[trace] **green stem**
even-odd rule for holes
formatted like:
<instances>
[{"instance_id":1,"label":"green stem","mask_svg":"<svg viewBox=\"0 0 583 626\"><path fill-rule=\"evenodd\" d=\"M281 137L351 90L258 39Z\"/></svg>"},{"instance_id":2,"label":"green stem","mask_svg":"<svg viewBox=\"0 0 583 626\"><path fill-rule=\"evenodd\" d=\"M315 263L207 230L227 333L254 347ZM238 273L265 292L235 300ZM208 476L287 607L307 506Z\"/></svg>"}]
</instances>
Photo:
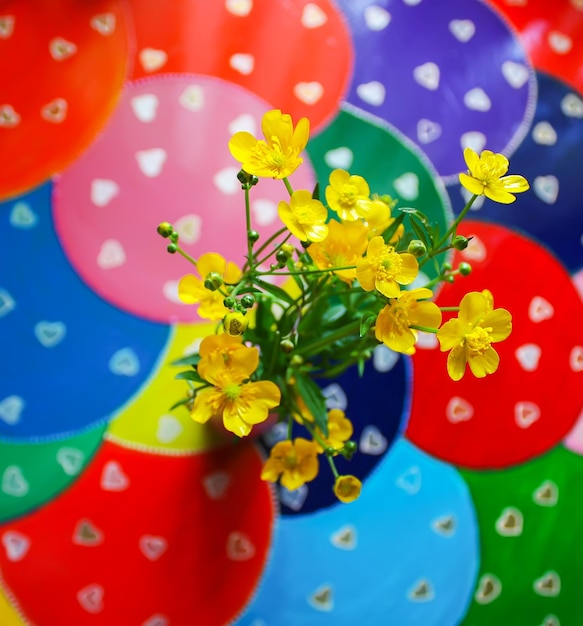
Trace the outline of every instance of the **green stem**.
<instances>
[{"instance_id":1,"label":"green stem","mask_svg":"<svg viewBox=\"0 0 583 626\"><path fill-rule=\"evenodd\" d=\"M287 227L283 227L271 236L260 246L256 252L257 256L263 252L268 245L287 230Z\"/></svg>"},{"instance_id":2,"label":"green stem","mask_svg":"<svg viewBox=\"0 0 583 626\"><path fill-rule=\"evenodd\" d=\"M249 188L245 187L244 191L245 195L245 206L246 228L246 233L250 233L251 229L250 197ZM246 266L252 267L253 251L253 243L247 235L247 262Z\"/></svg>"},{"instance_id":3,"label":"green stem","mask_svg":"<svg viewBox=\"0 0 583 626\"><path fill-rule=\"evenodd\" d=\"M326 457L333 473L335 481L339 476L339 473L336 467L332 456L326 455Z\"/></svg>"},{"instance_id":4,"label":"green stem","mask_svg":"<svg viewBox=\"0 0 583 626\"><path fill-rule=\"evenodd\" d=\"M276 272L272 270L264 272L258 272L258 274L263 275L271 274L272 275L292 275L311 274L315 274L332 273L341 270L353 269L357 266L346 266L344 267L338 267L321 269L309 270L297 270L292 272L280 271Z\"/></svg>"},{"instance_id":5,"label":"green stem","mask_svg":"<svg viewBox=\"0 0 583 626\"><path fill-rule=\"evenodd\" d=\"M286 177L282 179L290 196L290 198L294 191L287 177Z\"/></svg>"},{"instance_id":6,"label":"green stem","mask_svg":"<svg viewBox=\"0 0 583 626\"><path fill-rule=\"evenodd\" d=\"M275 251L281 247L282 245L286 243L288 239L292 236L292 232L288 232L288 233L284 239L280 242L275 250L271 251L268 255L261 259L256 261L255 266L259 266L264 263L273 255Z\"/></svg>"},{"instance_id":7,"label":"green stem","mask_svg":"<svg viewBox=\"0 0 583 626\"><path fill-rule=\"evenodd\" d=\"M419 330L419 331L431 333L436 334L438 331L438 329L419 325L413 325L408 326L412 329Z\"/></svg>"},{"instance_id":8,"label":"green stem","mask_svg":"<svg viewBox=\"0 0 583 626\"><path fill-rule=\"evenodd\" d=\"M356 320L322 338L304 345L294 351L294 354L301 355L307 355L318 352L320 350L343 338L354 334L358 332L360 328L360 320Z\"/></svg>"},{"instance_id":9,"label":"green stem","mask_svg":"<svg viewBox=\"0 0 583 626\"><path fill-rule=\"evenodd\" d=\"M181 247L177 246L176 251L180 254L186 259L193 264L196 269L197 267L197 261L182 249Z\"/></svg>"},{"instance_id":10,"label":"green stem","mask_svg":"<svg viewBox=\"0 0 583 626\"><path fill-rule=\"evenodd\" d=\"M439 307L442 312L447 312L452 311L456 312L460 310L460 307L458 306L451 306L449 307Z\"/></svg>"}]
</instances>

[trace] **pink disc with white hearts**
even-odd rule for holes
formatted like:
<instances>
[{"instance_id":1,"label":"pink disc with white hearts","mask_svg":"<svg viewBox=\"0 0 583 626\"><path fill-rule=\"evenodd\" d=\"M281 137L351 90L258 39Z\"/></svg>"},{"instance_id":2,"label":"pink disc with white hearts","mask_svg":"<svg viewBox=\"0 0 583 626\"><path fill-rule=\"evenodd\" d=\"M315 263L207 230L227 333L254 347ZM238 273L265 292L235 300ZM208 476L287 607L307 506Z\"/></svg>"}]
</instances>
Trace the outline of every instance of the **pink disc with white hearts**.
<instances>
[{"instance_id":1,"label":"pink disc with white hearts","mask_svg":"<svg viewBox=\"0 0 583 626\"><path fill-rule=\"evenodd\" d=\"M128 84L117 110L103 134L82 157L66 170L56 183L54 201L54 219L58 235L71 264L92 289L115 306L142 317L161 322L198 321L194 308L180 303L177 294L178 279L195 269L187 261L166 251L166 243L155 231L161 221L171 222L180 235L180 246L195 258L206 252L216 252L241 266L247 250L244 195L237 177L240 166L229 153L228 142L234 131L247 130L261 138L261 117L271 106L242 88L214 78L194 75L158 76ZM251 191L252 226L261 234L260 243L282 226L277 214L277 203L288 196L282 181L263 179ZM313 189L315 179L310 164L306 162L289 178L294 188Z\"/></svg>"},{"instance_id":2,"label":"pink disc with white hearts","mask_svg":"<svg viewBox=\"0 0 583 626\"><path fill-rule=\"evenodd\" d=\"M441 306L457 306L465 293L487 289L493 294L495 308L506 308L512 315L513 330L508 339L492 345L501 357L498 372L481 379L475 378L468 369L460 382L451 381L446 370L447 353L440 351L436 340L419 348L413 357L414 377L420 383L414 386L410 421L405 435L419 447L441 459L468 468L500 468L523 462L549 450L563 439L574 425L581 411L581 387L583 380L583 304L569 275L558 261L538 244L500 225L466 221L460 229L460 234L473 237L468 248L454 257L454 266L461 261L469 262L474 269L468 277L456 279L454 285L445 285L435 301ZM508 210L521 210L520 201ZM445 313L444 320L456 313Z\"/></svg>"}]
</instances>

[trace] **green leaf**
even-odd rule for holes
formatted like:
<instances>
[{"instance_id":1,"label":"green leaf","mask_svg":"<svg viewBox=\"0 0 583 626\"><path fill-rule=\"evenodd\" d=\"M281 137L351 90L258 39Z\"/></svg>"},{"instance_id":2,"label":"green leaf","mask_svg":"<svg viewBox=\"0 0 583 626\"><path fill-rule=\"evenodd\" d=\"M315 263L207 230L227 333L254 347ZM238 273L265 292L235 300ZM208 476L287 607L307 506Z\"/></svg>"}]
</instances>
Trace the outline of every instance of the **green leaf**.
<instances>
[{"instance_id":1,"label":"green leaf","mask_svg":"<svg viewBox=\"0 0 583 626\"><path fill-rule=\"evenodd\" d=\"M410 223L418 239L424 243L427 248L431 248L430 236L426 230L423 226L413 215L409 215Z\"/></svg>"},{"instance_id":2,"label":"green leaf","mask_svg":"<svg viewBox=\"0 0 583 626\"><path fill-rule=\"evenodd\" d=\"M200 354L192 354L172 362L171 365L176 366L187 366L191 365L193 366L197 365L200 360Z\"/></svg>"},{"instance_id":3,"label":"green leaf","mask_svg":"<svg viewBox=\"0 0 583 626\"><path fill-rule=\"evenodd\" d=\"M172 405L169 409L169 411L171 411L179 407L187 404L191 399L189 396L178 401Z\"/></svg>"},{"instance_id":4,"label":"green leaf","mask_svg":"<svg viewBox=\"0 0 583 626\"><path fill-rule=\"evenodd\" d=\"M184 380L188 380L201 383L206 382L200 376L196 370L187 370L176 374L175 379Z\"/></svg>"},{"instance_id":5,"label":"green leaf","mask_svg":"<svg viewBox=\"0 0 583 626\"><path fill-rule=\"evenodd\" d=\"M390 242L397 230L403 221L405 217L405 213L401 213L401 214L397 216L389 227L384 231L383 236L384 241L387 245Z\"/></svg>"},{"instance_id":6,"label":"green leaf","mask_svg":"<svg viewBox=\"0 0 583 626\"><path fill-rule=\"evenodd\" d=\"M324 436L328 437L327 411L324 398L320 388L309 376L301 373L297 373L295 385L299 394L303 400L308 410L314 418L315 423Z\"/></svg>"},{"instance_id":7,"label":"green leaf","mask_svg":"<svg viewBox=\"0 0 583 626\"><path fill-rule=\"evenodd\" d=\"M293 305L295 301L285 290L277 286L257 278L255 280L255 284L261 288L261 289L275 297L288 303L288 304Z\"/></svg>"},{"instance_id":8,"label":"green leaf","mask_svg":"<svg viewBox=\"0 0 583 626\"><path fill-rule=\"evenodd\" d=\"M320 200L320 189L319 182L317 182L312 193L312 198L316 200Z\"/></svg>"},{"instance_id":9,"label":"green leaf","mask_svg":"<svg viewBox=\"0 0 583 626\"><path fill-rule=\"evenodd\" d=\"M361 318L360 325L360 329L359 333L360 337L364 337L372 327L375 323L377 316L377 314L371 311L365 311Z\"/></svg>"}]
</instances>

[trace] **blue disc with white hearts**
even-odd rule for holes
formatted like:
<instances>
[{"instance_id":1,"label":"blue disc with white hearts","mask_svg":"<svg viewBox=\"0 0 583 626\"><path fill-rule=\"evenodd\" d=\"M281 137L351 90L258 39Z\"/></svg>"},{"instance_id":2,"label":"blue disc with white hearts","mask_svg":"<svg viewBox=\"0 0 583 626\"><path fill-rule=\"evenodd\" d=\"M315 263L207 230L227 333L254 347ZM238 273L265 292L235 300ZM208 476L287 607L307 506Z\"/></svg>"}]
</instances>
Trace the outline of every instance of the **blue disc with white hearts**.
<instances>
[{"instance_id":1,"label":"blue disc with white hearts","mask_svg":"<svg viewBox=\"0 0 583 626\"><path fill-rule=\"evenodd\" d=\"M583 139L583 97L557 78L538 72L538 98L535 115L530 131L511 158L509 173L524 175L532 186L529 191L518 196L515 204L507 205L498 204L479 197L472 207L478 218L517 228L534 237L550 249L572 274L583 268L583 227L581 221L581 198L583 194L583 179L580 168L574 165L580 162ZM469 196L458 182L448 188L455 211L459 213Z\"/></svg>"},{"instance_id":2,"label":"blue disc with white hearts","mask_svg":"<svg viewBox=\"0 0 583 626\"><path fill-rule=\"evenodd\" d=\"M0 244L3 266L0 275L0 340L3 356L0 366L0 440L38 441L66 437L107 420L144 385L155 370L160 355L169 340L169 326L148 322L120 311L105 302L83 283L71 267L60 246L51 219L51 184L46 184L25 195L0 204Z\"/></svg>"},{"instance_id":3,"label":"blue disc with white hearts","mask_svg":"<svg viewBox=\"0 0 583 626\"><path fill-rule=\"evenodd\" d=\"M454 468L427 455L404 439L399 439L364 483L361 497L350 505L338 503L324 511L305 516L283 517L276 521L272 550L266 570L253 600L236 626L252 626L274 624L281 626L351 626L356 623L437 626L459 623L470 602L477 575L479 556L478 531L473 504L465 482Z\"/></svg>"}]
</instances>

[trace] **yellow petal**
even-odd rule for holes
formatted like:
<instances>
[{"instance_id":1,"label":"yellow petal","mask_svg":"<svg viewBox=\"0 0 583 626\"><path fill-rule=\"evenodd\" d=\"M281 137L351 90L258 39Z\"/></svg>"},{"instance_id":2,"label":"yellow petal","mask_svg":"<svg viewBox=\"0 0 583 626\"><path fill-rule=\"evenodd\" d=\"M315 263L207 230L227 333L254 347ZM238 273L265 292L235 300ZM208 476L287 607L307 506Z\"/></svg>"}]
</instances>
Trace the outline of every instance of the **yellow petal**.
<instances>
[{"instance_id":1,"label":"yellow petal","mask_svg":"<svg viewBox=\"0 0 583 626\"><path fill-rule=\"evenodd\" d=\"M209 252L210 253L205 253L200 256L197 263L197 269L200 275L203 280L211 272L216 272L222 276L226 267L226 262L223 256L217 253Z\"/></svg>"},{"instance_id":2,"label":"yellow petal","mask_svg":"<svg viewBox=\"0 0 583 626\"><path fill-rule=\"evenodd\" d=\"M230 406L223 411L223 424L226 430L240 437L244 437L251 433L252 427L253 426L242 420L237 411Z\"/></svg>"},{"instance_id":3,"label":"yellow petal","mask_svg":"<svg viewBox=\"0 0 583 626\"><path fill-rule=\"evenodd\" d=\"M484 183L464 173L459 173L459 180L461 185L473 194L478 195L484 195Z\"/></svg>"},{"instance_id":4,"label":"yellow petal","mask_svg":"<svg viewBox=\"0 0 583 626\"><path fill-rule=\"evenodd\" d=\"M312 242L320 242L326 239L328 233L328 229L327 225L323 224L317 224L309 227L306 231L307 239Z\"/></svg>"},{"instance_id":5,"label":"yellow petal","mask_svg":"<svg viewBox=\"0 0 583 626\"><path fill-rule=\"evenodd\" d=\"M487 313L480 324L484 328L490 328L489 333L490 337L493 342L498 342L507 338L510 334L512 330L512 316L507 310L499 308Z\"/></svg>"},{"instance_id":6,"label":"yellow petal","mask_svg":"<svg viewBox=\"0 0 583 626\"><path fill-rule=\"evenodd\" d=\"M351 475L347 475L343 476L339 476L336 480L333 489L335 494L339 500L345 503L349 503L355 501L360 495L362 487L361 481L357 478Z\"/></svg>"},{"instance_id":7,"label":"yellow petal","mask_svg":"<svg viewBox=\"0 0 583 626\"><path fill-rule=\"evenodd\" d=\"M397 298L400 291L400 286L396 281L392 279L387 280L383 280L375 279L375 287L377 290L388 298Z\"/></svg>"},{"instance_id":8,"label":"yellow petal","mask_svg":"<svg viewBox=\"0 0 583 626\"><path fill-rule=\"evenodd\" d=\"M244 163L248 161L252 151L257 143L257 139L247 131L241 131L234 134L231 138L228 145L232 156L241 163Z\"/></svg>"},{"instance_id":9,"label":"yellow petal","mask_svg":"<svg viewBox=\"0 0 583 626\"><path fill-rule=\"evenodd\" d=\"M468 147L465 147L463 155L464 155L464 159L468 168L470 172L474 172L479 159L478 155L475 151Z\"/></svg>"},{"instance_id":10,"label":"yellow petal","mask_svg":"<svg viewBox=\"0 0 583 626\"><path fill-rule=\"evenodd\" d=\"M495 350L491 346L483 355L474 355L470 354L468 357L468 363L473 374L478 378L482 378L489 374L493 373L497 370L499 363L499 356Z\"/></svg>"},{"instance_id":11,"label":"yellow petal","mask_svg":"<svg viewBox=\"0 0 583 626\"><path fill-rule=\"evenodd\" d=\"M189 274L181 278L178 285L178 296L181 301L186 304L194 304L200 301L200 290L205 288L202 285L200 280L193 275Z\"/></svg>"},{"instance_id":12,"label":"yellow petal","mask_svg":"<svg viewBox=\"0 0 583 626\"><path fill-rule=\"evenodd\" d=\"M438 306L432 302L419 302L410 315L410 323L415 325L424 326L430 328L439 328L442 320L442 313Z\"/></svg>"},{"instance_id":13,"label":"yellow petal","mask_svg":"<svg viewBox=\"0 0 583 626\"><path fill-rule=\"evenodd\" d=\"M293 133L292 117L288 114L284 114L278 109L268 111L263 115L262 122L262 131L268 143L271 143L272 137L277 137L280 141L284 149L291 144Z\"/></svg>"},{"instance_id":14,"label":"yellow petal","mask_svg":"<svg viewBox=\"0 0 583 626\"><path fill-rule=\"evenodd\" d=\"M197 393L194 402L191 414L193 420L199 423L206 423L210 418L214 416L212 409L212 406L217 404L220 398L215 389L206 389Z\"/></svg>"},{"instance_id":15,"label":"yellow petal","mask_svg":"<svg viewBox=\"0 0 583 626\"><path fill-rule=\"evenodd\" d=\"M473 326L488 312L488 304L487 300L483 294L479 292L468 292L462 299L460 303L459 319L461 324Z\"/></svg>"},{"instance_id":16,"label":"yellow petal","mask_svg":"<svg viewBox=\"0 0 583 626\"><path fill-rule=\"evenodd\" d=\"M259 364L259 350L255 347L246 347L245 347L232 353L229 368L235 371L243 377L241 380L251 375L257 368Z\"/></svg>"},{"instance_id":17,"label":"yellow petal","mask_svg":"<svg viewBox=\"0 0 583 626\"><path fill-rule=\"evenodd\" d=\"M356 277L361 286L363 290L368 291L374 290L375 286L375 280L374 275L371 268L370 263L365 259L358 262L356 270Z\"/></svg>"},{"instance_id":18,"label":"yellow petal","mask_svg":"<svg viewBox=\"0 0 583 626\"><path fill-rule=\"evenodd\" d=\"M308 142L310 130L310 123L307 117L302 117L298 122L294 131L291 143L292 147L301 152L304 149Z\"/></svg>"},{"instance_id":19,"label":"yellow petal","mask_svg":"<svg viewBox=\"0 0 583 626\"><path fill-rule=\"evenodd\" d=\"M527 179L522 176L518 175L511 175L500 178L500 182L506 190L512 193L519 193L527 191L530 187Z\"/></svg>"},{"instance_id":20,"label":"yellow petal","mask_svg":"<svg viewBox=\"0 0 583 626\"><path fill-rule=\"evenodd\" d=\"M463 339L463 334L461 333L459 320L455 318L445 322L438 331L437 336L440 346L441 351L445 351L450 350L461 343Z\"/></svg>"},{"instance_id":21,"label":"yellow petal","mask_svg":"<svg viewBox=\"0 0 583 626\"><path fill-rule=\"evenodd\" d=\"M400 254L401 265L401 269L396 277L397 282L404 285L412 283L418 275L419 269L417 259L412 254L406 253Z\"/></svg>"},{"instance_id":22,"label":"yellow petal","mask_svg":"<svg viewBox=\"0 0 583 626\"><path fill-rule=\"evenodd\" d=\"M329 178L329 182L332 188L336 191L340 191L345 183L349 180L350 174L346 171L342 169L335 169L330 173Z\"/></svg>"},{"instance_id":23,"label":"yellow petal","mask_svg":"<svg viewBox=\"0 0 583 626\"><path fill-rule=\"evenodd\" d=\"M484 189L484 195L488 198L496 202L503 204L509 204L513 203L516 199L516 197L504 189L501 185L497 184L487 184Z\"/></svg>"},{"instance_id":24,"label":"yellow petal","mask_svg":"<svg viewBox=\"0 0 583 626\"><path fill-rule=\"evenodd\" d=\"M458 344L449 354L447 360L447 368L450 378L455 381L459 380L464 376L466 365L466 351L464 346Z\"/></svg>"}]
</instances>

